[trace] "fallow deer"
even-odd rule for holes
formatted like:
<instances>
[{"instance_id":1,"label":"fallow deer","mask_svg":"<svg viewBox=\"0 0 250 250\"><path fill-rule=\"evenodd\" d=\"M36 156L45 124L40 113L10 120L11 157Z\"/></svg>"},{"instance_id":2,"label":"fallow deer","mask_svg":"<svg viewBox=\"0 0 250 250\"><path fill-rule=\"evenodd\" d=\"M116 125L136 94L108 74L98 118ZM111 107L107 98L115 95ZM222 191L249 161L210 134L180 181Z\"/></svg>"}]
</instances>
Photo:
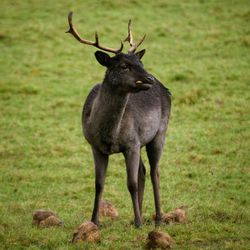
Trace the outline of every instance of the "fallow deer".
<instances>
[{"instance_id":1,"label":"fallow deer","mask_svg":"<svg viewBox=\"0 0 250 250\"><path fill-rule=\"evenodd\" d=\"M95 165L95 198L91 221L99 226L99 217L98 213L101 196L104 188L105 176L108 164L109 155L116 153L122 153L125 158L127 177L127 186L132 199L134 214L134 223L137 228L142 225L142 205L144 190L146 170L141 157L141 150L145 145L150 167L150 173L153 189L156 214L156 224L160 224L161 218L160 198L159 189L159 163L164 145L166 132L170 115L171 99L171 95L168 89L163 86L158 80L144 69L141 59L145 53L145 49L138 52L135 51L143 41L145 36L141 39L139 43L134 43L131 28L131 21L129 21L128 28L128 37L123 41L128 41L130 45L128 53L122 53L123 45L122 41L119 49L108 48L100 44L98 34L96 33L94 42L81 38L72 22L72 12L68 14L69 32L81 43L91 45L102 50L94 53L97 60L102 66L106 67L106 73L103 82L94 86L90 92L83 107L82 120L82 124L84 136L91 146ZM101 51L111 52L115 54L112 58L106 53Z\"/></svg>"}]
</instances>

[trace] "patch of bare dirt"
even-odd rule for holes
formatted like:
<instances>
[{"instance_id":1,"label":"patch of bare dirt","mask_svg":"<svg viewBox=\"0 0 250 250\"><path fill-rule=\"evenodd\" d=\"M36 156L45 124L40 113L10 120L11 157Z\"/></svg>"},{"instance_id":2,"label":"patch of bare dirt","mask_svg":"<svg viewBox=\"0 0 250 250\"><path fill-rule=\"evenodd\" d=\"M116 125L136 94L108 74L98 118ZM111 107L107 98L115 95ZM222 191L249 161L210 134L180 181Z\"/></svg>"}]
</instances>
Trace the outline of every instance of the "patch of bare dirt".
<instances>
[{"instance_id":1,"label":"patch of bare dirt","mask_svg":"<svg viewBox=\"0 0 250 250\"><path fill-rule=\"evenodd\" d=\"M162 213L162 221L166 223L166 224L177 223L185 223L187 220L187 206L182 206L175 209L174 210L167 213ZM155 220L155 215L152 215L153 219Z\"/></svg>"},{"instance_id":2,"label":"patch of bare dirt","mask_svg":"<svg viewBox=\"0 0 250 250\"><path fill-rule=\"evenodd\" d=\"M81 241L92 242L100 242L100 232L98 227L93 223L89 221L89 222L82 223L74 232L72 240L73 244L74 243Z\"/></svg>"},{"instance_id":3,"label":"patch of bare dirt","mask_svg":"<svg viewBox=\"0 0 250 250\"><path fill-rule=\"evenodd\" d=\"M170 249L173 243L173 241L169 234L166 233L158 230L155 230L148 233L147 243L146 245L147 249L154 249L158 248L163 249Z\"/></svg>"},{"instance_id":4,"label":"patch of bare dirt","mask_svg":"<svg viewBox=\"0 0 250 250\"><path fill-rule=\"evenodd\" d=\"M36 210L33 215L33 219L32 223L33 225L37 225L39 227L45 228L55 226L63 226L64 224L53 211L40 210Z\"/></svg>"},{"instance_id":5,"label":"patch of bare dirt","mask_svg":"<svg viewBox=\"0 0 250 250\"><path fill-rule=\"evenodd\" d=\"M100 216L106 217L110 217L111 219L115 219L119 217L118 211L117 210L110 201L102 200L100 203L100 208L99 210Z\"/></svg>"}]
</instances>

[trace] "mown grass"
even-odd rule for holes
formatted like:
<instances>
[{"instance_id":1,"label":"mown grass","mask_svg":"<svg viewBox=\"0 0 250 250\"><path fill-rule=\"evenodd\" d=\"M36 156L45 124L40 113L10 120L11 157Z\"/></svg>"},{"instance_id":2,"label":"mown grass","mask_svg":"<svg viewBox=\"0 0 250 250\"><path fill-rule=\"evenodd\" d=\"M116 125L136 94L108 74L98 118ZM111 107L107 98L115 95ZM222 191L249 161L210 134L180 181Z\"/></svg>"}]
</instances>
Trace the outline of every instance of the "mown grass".
<instances>
[{"instance_id":1,"label":"mown grass","mask_svg":"<svg viewBox=\"0 0 250 250\"><path fill-rule=\"evenodd\" d=\"M82 244L74 245L70 243L73 231L79 224L90 218L94 193L93 164L89 144L82 138L81 123L81 109L87 94L94 84L102 80L104 69L96 63L93 54L95 49L79 44L69 35L64 33L67 29L67 13L72 9L75 13L74 19L79 31L85 38L92 39L95 30L99 31L102 43L115 47L119 45L120 38L125 38L128 18L132 19L136 39L146 32L148 37L144 43L147 53L143 60L146 68L159 79L171 90L173 97L172 113L165 150L161 162L161 180L162 210L167 211L183 204L187 205L189 218L187 224L167 226L162 224L161 229L169 233L175 241L174 249L250 249L249 224L249 166L250 112L249 108L250 64L250 8L249 1L197 1L167 1L163 0L151 1L60 1L32 0L20 1L2 0L2 6L0 39L1 57L0 103L1 107L0 181L0 245L2 249L143 249L148 232L154 228L153 223L146 224L139 230L133 228L131 221L133 217L130 198L126 186L126 178L123 159L119 154L111 157L105 189L104 197L114 203L121 215L118 221L103 220L100 245ZM65 228L37 229L31 225L33 211L39 208L50 209L57 212L64 221ZM147 220L154 212L154 208L151 184L148 175L143 213Z\"/></svg>"}]
</instances>

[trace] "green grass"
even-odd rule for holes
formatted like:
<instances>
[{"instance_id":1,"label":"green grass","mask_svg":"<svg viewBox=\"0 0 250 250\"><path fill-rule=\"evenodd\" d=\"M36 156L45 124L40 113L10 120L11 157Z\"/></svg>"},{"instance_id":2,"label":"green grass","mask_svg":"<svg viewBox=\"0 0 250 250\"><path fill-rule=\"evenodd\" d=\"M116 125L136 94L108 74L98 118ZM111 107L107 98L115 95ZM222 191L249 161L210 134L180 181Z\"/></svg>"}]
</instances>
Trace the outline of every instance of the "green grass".
<instances>
[{"instance_id":1,"label":"green grass","mask_svg":"<svg viewBox=\"0 0 250 250\"><path fill-rule=\"evenodd\" d=\"M250 134L250 4L248 0L230 1L204 1L200 0L180 1L163 0L151 1L132 0L128 1L63 1L29 0L21 1L3 0L1 4L0 59L1 70L0 91L0 133L0 248L5 249L143 249L148 232L154 228L153 224L144 225L139 231L130 224L133 217L130 198L126 186L126 178L123 158L120 154L111 157L105 188L104 198L112 201L119 211L120 217L117 221L103 220L101 232L101 243L96 245L83 243L76 245L69 243L74 230L80 223L90 219L94 194L94 173L90 147L82 137L81 122L81 111L83 103L92 86L103 79L104 70L95 60L93 54L95 49L78 43L68 34L63 33L67 30L67 15L70 10L75 11L74 21L81 35L91 40L96 29L103 44L118 48L120 40L126 36L128 18L132 18L134 34L137 39L146 32L148 36L142 46L148 50L143 60L147 70L163 82L173 94L172 113L165 150L161 162L161 194L163 212L184 204L188 206L188 223L180 225L161 226L161 230L169 233L175 241L174 249L250 249L250 210L249 206ZM33 211L40 208L55 210L64 221L66 228L38 229L31 225ZM143 212L146 219L154 213L153 198L149 175L147 175L146 190Z\"/></svg>"}]
</instances>

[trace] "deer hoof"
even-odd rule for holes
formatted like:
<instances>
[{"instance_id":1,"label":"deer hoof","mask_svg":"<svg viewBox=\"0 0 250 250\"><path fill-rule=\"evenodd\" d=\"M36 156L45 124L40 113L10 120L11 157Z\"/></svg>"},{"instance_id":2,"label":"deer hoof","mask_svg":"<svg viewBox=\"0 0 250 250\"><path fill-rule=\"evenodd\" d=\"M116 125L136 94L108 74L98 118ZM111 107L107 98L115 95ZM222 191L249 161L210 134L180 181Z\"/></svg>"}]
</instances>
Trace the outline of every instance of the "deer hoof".
<instances>
[{"instance_id":1,"label":"deer hoof","mask_svg":"<svg viewBox=\"0 0 250 250\"><path fill-rule=\"evenodd\" d=\"M137 220L139 221L135 220L134 223L135 228L141 228L142 227L142 223L141 220Z\"/></svg>"}]
</instances>

